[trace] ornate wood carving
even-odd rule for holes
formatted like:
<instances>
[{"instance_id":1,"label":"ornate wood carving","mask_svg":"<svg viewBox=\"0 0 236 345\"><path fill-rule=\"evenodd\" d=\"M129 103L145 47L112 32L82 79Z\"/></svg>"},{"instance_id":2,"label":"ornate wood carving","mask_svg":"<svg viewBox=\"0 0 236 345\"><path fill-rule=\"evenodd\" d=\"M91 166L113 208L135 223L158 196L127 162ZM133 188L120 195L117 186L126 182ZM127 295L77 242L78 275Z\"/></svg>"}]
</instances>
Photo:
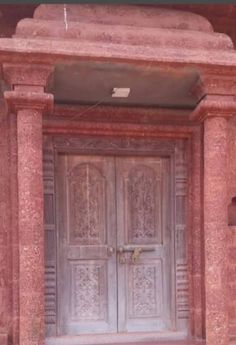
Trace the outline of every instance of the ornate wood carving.
<instances>
[{"instance_id":1,"label":"ornate wood carving","mask_svg":"<svg viewBox=\"0 0 236 345\"><path fill-rule=\"evenodd\" d=\"M118 247L128 245L128 247L143 248L136 264L132 264L131 255L128 251L125 255L125 267L118 266L120 305L126 300L127 302L125 306L119 308L119 315L120 331L125 332L142 331L147 332L164 331L168 330L170 317L170 309L167 301L170 299L170 291L171 279L170 266L166 256L168 252L170 256L170 227L166 225L167 215L167 209L161 205L168 205L170 209L169 190L167 187L167 182L169 183L168 159L154 156L139 157L131 156L116 158L117 196L117 229Z\"/></svg>"},{"instance_id":2,"label":"ornate wood carving","mask_svg":"<svg viewBox=\"0 0 236 345\"><path fill-rule=\"evenodd\" d=\"M155 171L151 168L143 165L139 165L134 168L129 172L127 184L128 211L129 223L129 243L150 243L156 240L156 199L155 195L156 191L156 180Z\"/></svg>"},{"instance_id":3,"label":"ornate wood carving","mask_svg":"<svg viewBox=\"0 0 236 345\"><path fill-rule=\"evenodd\" d=\"M55 148L59 151L64 150L62 151L75 150L78 152L89 152L99 152L106 153L110 152L114 154L118 152L128 153L131 151L136 152L136 154L141 154L147 152L152 152L156 155L164 155L173 153L175 149L175 143L173 140L161 139L152 139L146 138L144 139L140 138L138 139L129 137L125 138L115 137L95 137L97 136L89 137L86 136L82 137L66 137L58 136L53 139Z\"/></svg>"},{"instance_id":4,"label":"ornate wood carving","mask_svg":"<svg viewBox=\"0 0 236 345\"><path fill-rule=\"evenodd\" d=\"M68 174L69 186L69 207L70 213L69 217L71 242L77 242L80 244L103 244L105 236L104 231L105 197L104 193L105 185L104 179L99 170L94 165L87 163L82 163L73 168Z\"/></svg>"},{"instance_id":5,"label":"ornate wood carving","mask_svg":"<svg viewBox=\"0 0 236 345\"><path fill-rule=\"evenodd\" d=\"M107 299L106 280L107 282L106 273L106 267L104 263L99 264L99 263L90 264L88 262L81 264L73 264L71 269L72 275L71 295L73 296L71 305L72 317L73 319L85 321L86 320L105 320L107 315L107 305L106 303Z\"/></svg>"},{"instance_id":6,"label":"ornate wood carving","mask_svg":"<svg viewBox=\"0 0 236 345\"><path fill-rule=\"evenodd\" d=\"M54 183L54 149L51 142L50 138L45 138L44 148L43 163L44 191L44 212L45 234L45 312L46 334L47 336L55 335L56 331L56 320L57 312L56 303L57 299L56 288L56 244L55 221L54 206L55 208Z\"/></svg>"},{"instance_id":7,"label":"ornate wood carving","mask_svg":"<svg viewBox=\"0 0 236 345\"><path fill-rule=\"evenodd\" d=\"M129 300L129 318L144 318L155 317L159 316L160 310L160 306L162 299L162 297L157 285L157 279L160 278L159 271L156 265L146 264L147 265L142 264L131 266L129 274L130 283Z\"/></svg>"},{"instance_id":8,"label":"ornate wood carving","mask_svg":"<svg viewBox=\"0 0 236 345\"><path fill-rule=\"evenodd\" d=\"M187 320L189 317L189 293L187 251L186 233L187 211L187 164L186 141L182 140L183 141L176 141L175 170L175 200L176 205L175 214L176 223L175 228L175 239L176 261L176 298L177 320L177 324L179 328L187 328Z\"/></svg>"},{"instance_id":9,"label":"ornate wood carving","mask_svg":"<svg viewBox=\"0 0 236 345\"><path fill-rule=\"evenodd\" d=\"M58 288L58 335L72 335L115 331L117 327L116 298L116 255L109 255L109 248L115 248L116 239L115 226L115 174L113 157L59 154L57 162L58 166L57 185L59 218L58 227Z\"/></svg>"},{"instance_id":10,"label":"ornate wood carving","mask_svg":"<svg viewBox=\"0 0 236 345\"><path fill-rule=\"evenodd\" d=\"M94 154L100 153L128 155L132 154L136 156L140 155L175 156L174 174L175 208L175 227L174 231L175 253L175 268L176 284L175 289L177 324L177 329L186 330L189 311L189 303L186 232L186 216L187 174L185 144L185 140L147 139L108 137L80 137L72 138L54 137L53 142L53 148L49 155L53 156L53 149L59 152L87 153ZM100 232L99 237L93 230L93 224L102 224L105 215L98 210L103 203L102 198L104 191L103 170L90 166L86 162L67 173L68 182L72 187L76 179L83 187L69 194L74 195L70 201L71 212L76 214L72 223L77 223L74 239L78 243L100 245L104 240L105 235ZM127 242L144 244L159 243L162 237L155 233L156 224L160 221L156 211L158 204L152 205L159 202L154 196L161 193L162 188L158 179L152 169L141 164L127 175L124 184L126 190L131 218L132 229ZM162 306L163 294L162 286L152 280L153 267L156 267L159 276L163 274L161 266L148 264L141 267L132 267L133 271L128 272L129 284L133 284L132 294L128 298L128 312L131 318L151 318L155 315L160 315ZM45 175L45 198L47 206L45 212L46 234L54 233L55 221L53 213L54 187L54 180L49 168ZM79 292L83 294L82 282L89 281L93 287L88 294L91 300L98 301L97 294L98 285L96 279L102 270L92 269L90 265L86 275L80 266L74 275L78 279L72 278L73 283L80 287ZM106 318L108 310L99 312L99 303L95 302L93 311L85 307L87 301L73 295L74 301L74 306L71 310L72 318L78 318L81 314L84 320L88 320L91 313L99 319ZM46 282L46 290L49 291L49 281L55 281L56 270L53 249L46 262L48 273L48 283ZM46 317L48 324L55 325L56 310L53 298L49 307L49 301L46 307ZM56 296L54 285L50 289L50 298ZM85 197L91 193L95 200L88 202ZM143 301L139 297L141 290L147 295ZM87 217L90 209L95 209L92 218ZM142 191L135 191L135 186L139 186ZM105 295L100 295L101 300L105 301ZM48 240L55 243L55 237ZM152 288L155 284L155 297ZM148 306L148 300L153 302ZM79 209L81 214L75 211ZM78 313L81 308L82 314ZM90 232L86 231L90 227ZM84 293L88 292L84 288Z\"/></svg>"}]
</instances>

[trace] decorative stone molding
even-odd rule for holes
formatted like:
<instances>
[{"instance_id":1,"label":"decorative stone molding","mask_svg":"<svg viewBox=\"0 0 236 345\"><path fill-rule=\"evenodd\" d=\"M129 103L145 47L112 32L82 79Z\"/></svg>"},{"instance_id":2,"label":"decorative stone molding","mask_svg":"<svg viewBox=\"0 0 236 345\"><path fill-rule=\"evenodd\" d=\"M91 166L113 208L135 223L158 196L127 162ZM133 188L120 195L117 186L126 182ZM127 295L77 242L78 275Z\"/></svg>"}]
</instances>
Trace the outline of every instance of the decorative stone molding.
<instances>
[{"instance_id":1,"label":"decorative stone molding","mask_svg":"<svg viewBox=\"0 0 236 345\"><path fill-rule=\"evenodd\" d=\"M207 95L199 104L190 116L190 120L196 120L201 122L205 120L206 118L211 117L222 117L229 118L236 114L236 97L234 96L225 96L211 95Z\"/></svg>"},{"instance_id":2,"label":"decorative stone molding","mask_svg":"<svg viewBox=\"0 0 236 345\"><path fill-rule=\"evenodd\" d=\"M7 345L8 343L8 335L5 333L0 333L0 345Z\"/></svg>"},{"instance_id":3,"label":"decorative stone molding","mask_svg":"<svg viewBox=\"0 0 236 345\"><path fill-rule=\"evenodd\" d=\"M204 89L204 93L206 94L213 95L236 95L236 76L232 72L230 75L223 73L225 74L220 74L219 72L215 73L211 73L209 72L207 73L201 73L201 81Z\"/></svg>"},{"instance_id":4,"label":"decorative stone molding","mask_svg":"<svg viewBox=\"0 0 236 345\"><path fill-rule=\"evenodd\" d=\"M14 38L26 38L34 40L49 38L59 40L74 40L77 44L83 42L125 45L155 46L161 48L169 48L173 49L178 48L216 50L233 50L233 44L229 36L221 33L216 33L207 19L199 15L190 12L147 6L123 5L86 4L88 5L70 4L65 5L59 4L41 5L35 10L34 17L21 20L17 26Z\"/></svg>"},{"instance_id":5,"label":"decorative stone molding","mask_svg":"<svg viewBox=\"0 0 236 345\"><path fill-rule=\"evenodd\" d=\"M69 22L74 22L78 21L83 23L90 22L99 24L101 23L115 25L130 25L135 27L139 26L176 29L183 30L191 30L209 32L214 32L213 28L210 22L205 18L194 13L178 10L159 8L156 6L144 6L116 4L67 4L65 10L63 5L59 4L41 4L36 9L34 13L34 18L37 20L46 19L47 21L54 20L64 21L64 13L66 9Z\"/></svg>"},{"instance_id":6,"label":"decorative stone molding","mask_svg":"<svg viewBox=\"0 0 236 345\"><path fill-rule=\"evenodd\" d=\"M4 97L7 103L9 111L15 113L19 111L20 110L32 109L37 110L43 113L51 113L53 110L53 104L54 98L52 94L41 93L37 92L31 92L9 91L5 91L4 93Z\"/></svg>"},{"instance_id":7,"label":"decorative stone molding","mask_svg":"<svg viewBox=\"0 0 236 345\"><path fill-rule=\"evenodd\" d=\"M3 77L6 82L13 88L17 85L41 86L45 88L48 84L52 82L53 73L54 69L54 66L48 65L38 64L34 64L4 63L2 67Z\"/></svg>"},{"instance_id":8,"label":"decorative stone molding","mask_svg":"<svg viewBox=\"0 0 236 345\"><path fill-rule=\"evenodd\" d=\"M140 27L134 27L130 25L123 26L121 25L113 25L92 23L70 22L67 29L58 20L50 21L43 20L43 25L42 20L26 19L19 22L17 29L16 37L33 38L47 38L51 37L56 39L73 40L93 42L101 42L119 44L137 45L165 47L178 48L183 47L191 49L197 47L200 49L222 49L229 50L233 48L232 42L225 34L221 34L209 32L204 33L199 31L193 31L164 28ZM29 29L33 27L34 29Z\"/></svg>"},{"instance_id":9,"label":"decorative stone molding","mask_svg":"<svg viewBox=\"0 0 236 345\"><path fill-rule=\"evenodd\" d=\"M199 71L200 75L198 79L190 91L190 94L197 98L197 99L201 99L205 96L208 95L236 95L236 75L234 75L233 71L231 74L225 73L225 70L221 75L219 71L215 72L207 72Z\"/></svg>"}]
</instances>

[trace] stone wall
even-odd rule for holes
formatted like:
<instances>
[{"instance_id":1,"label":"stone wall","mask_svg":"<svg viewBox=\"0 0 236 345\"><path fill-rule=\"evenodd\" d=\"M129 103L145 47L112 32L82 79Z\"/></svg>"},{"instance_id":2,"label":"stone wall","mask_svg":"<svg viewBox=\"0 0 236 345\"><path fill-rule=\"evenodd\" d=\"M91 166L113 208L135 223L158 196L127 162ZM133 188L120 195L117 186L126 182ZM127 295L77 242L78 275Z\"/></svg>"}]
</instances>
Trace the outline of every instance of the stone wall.
<instances>
[{"instance_id":1,"label":"stone wall","mask_svg":"<svg viewBox=\"0 0 236 345\"><path fill-rule=\"evenodd\" d=\"M236 339L236 227L232 227L230 230L229 235L230 238L229 243L229 292L229 308L230 328L230 332L231 338L232 338Z\"/></svg>"},{"instance_id":2,"label":"stone wall","mask_svg":"<svg viewBox=\"0 0 236 345\"><path fill-rule=\"evenodd\" d=\"M11 284L12 280L11 275L11 236L10 217L10 213L9 172L9 142L8 138L9 120L4 109L4 105L3 101L0 101L0 220L1 218L0 227L0 345L4 345L7 343L7 339L11 325L12 318L11 309Z\"/></svg>"},{"instance_id":3,"label":"stone wall","mask_svg":"<svg viewBox=\"0 0 236 345\"><path fill-rule=\"evenodd\" d=\"M236 226L229 226L229 307L230 329L230 333L231 337L236 339ZM228 199L229 205L232 198L236 196L236 119L229 120L228 137L228 147L229 151L228 170Z\"/></svg>"}]
</instances>

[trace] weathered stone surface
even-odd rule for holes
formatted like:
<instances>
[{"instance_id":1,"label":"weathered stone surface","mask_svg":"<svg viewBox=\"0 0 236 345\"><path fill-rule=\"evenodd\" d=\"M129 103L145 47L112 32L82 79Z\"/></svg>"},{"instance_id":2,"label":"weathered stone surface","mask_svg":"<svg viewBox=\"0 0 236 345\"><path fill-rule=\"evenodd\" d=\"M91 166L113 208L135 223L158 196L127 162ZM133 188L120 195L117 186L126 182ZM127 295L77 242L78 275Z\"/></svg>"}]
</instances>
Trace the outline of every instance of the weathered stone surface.
<instances>
[{"instance_id":1,"label":"weathered stone surface","mask_svg":"<svg viewBox=\"0 0 236 345\"><path fill-rule=\"evenodd\" d=\"M207 96L199 105L191 116L204 121L204 233L205 279L206 327L206 344L213 344L226 345L229 343L228 294L228 212L227 202L228 198L227 179L227 158L228 144L227 139L228 119L234 115L236 107L236 103L234 97Z\"/></svg>"},{"instance_id":2,"label":"weathered stone surface","mask_svg":"<svg viewBox=\"0 0 236 345\"><path fill-rule=\"evenodd\" d=\"M0 263L0 344L7 344L8 335L10 331L12 314L11 311L11 290L12 286L11 267L11 243L10 222L11 214L9 193L10 189L9 172L9 150L8 139L9 141L8 133L9 123L4 104L1 100L0 103L0 192Z\"/></svg>"},{"instance_id":3,"label":"weathered stone surface","mask_svg":"<svg viewBox=\"0 0 236 345\"><path fill-rule=\"evenodd\" d=\"M34 14L34 18L39 19L64 21L66 15L69 22L77 21L85 23L87 22L100 24L123 25L130 25L136 27L170 28L181 30L189 30L210 32L214 30L209 22L203 17L190 12L174 10L170 10L156 7L128 5L125 6L116 4L108 5L92 4L68 4L64 5L54 4L46 5L44 4L37 7Z\"/></svg>"},{"instance_id":4,"label":"weathered stone surface","mask_svg":"<svg viewBox=\"0 0 236 345\"><path fill-rule=\"evenodd\" d=\"M200 338L204 335L204 319L206 315L207 345L228 345L228 314L229 310L231 335L236 329L236 313L235 296L236 268L235 264L236 252L235 228L227 232L227 207L232 197L236 196L236 127L232 119L228 131L226 117L231 117L235 111L235 56L230 39L224 35L214 33L208 21L192 13L150 9L127 6L124 11L123 6L117 6L116 14L111 7L69 5L41 5L35 13L35 19L21 21L14 39L0 40L0 61L5 63L3 70L6 80L15 91L4 93L10 110L17 113L17 131L14 115L9 115L13 127L2 126L0 142L2 165L0 169L0 185L3 192L0 196L0 213L2 225L0 232L0 344L5 345L8 338L15 345L20 337L20 345L40 345L44 343L43 270L43 260L44 246L43 242L42 131L54 135L91 135L122 136L142 138L156 137L183 138L191 142L192 167L190 167L189 186L192 190L189 202L192 212L189 225L189 275L191 280L190 323L191 334ZM104 110L92 109L89 120L84 111L77 122L78 111L74 108L58 110L57 119L48 118L43 121L42 111L53 112L46 104L52 104L52 96L42 96L51 68L46 65L62 61L68 63L79 59L88 59L124 62L138 64L142 62L159 65L167 70L185 67L196 68L205 86L205 92L217 94L207 106L202 102L202 117L205 121L204 154L204 180L202 172L202 140L201 131L195 131L193 123L163 124L164 114L155 120L151 119L156 110L144 109L139 111L141 122L132 113ZM7 171L4 164L6 139L10 141L11 154L10 169L11 192L9 198ZM203 208L201 186L204 181L204 204ZM206 290L206 310L204 306L204 282ZM29 64L26 69L22 62L23 57ZM219 98L218 93L228 95L223 100ZM204 211L204 236L201 228ZM229 298L227 294L227 279L229 279ZM203 254L207 269L203 270ZM101 8L108 15L101 16ZM227 178L227 152L229 157ZM231 274L227 278L227 265ZM228 235L230 239L229 251L227 241ZM226 302L231 297L229 308ZM7 209L10 200L12 207ZM12 217L11 225L7 224ZM18 63L12 67L12 62ZM229 141L227 147L227 132Z\"/></svg>"},{"instance_id":5,"label":"weathered stone surface","mask_svg":"<svg viewBox=\"0 0 236 345\"><path fill-rule=\"evenodd\" d=\"M154 46L167 48L210 49L215 49L222 50L233 49L233 44L231 40L227 35L214 33L209 22L205 18L195 14L182 11L136 6L106 5L42 5L36 10L34 19L26 19L19 22L17 26L15 37L28 38L46 38L83 41L133 45Z\"/></svg>"},{"instance_id":6,"label":"weathered stone surface","mask_svg":"<svg viewBox=\"0 0 236 345\"><path fill-rule=\"evenodd\" d=\"M227 120L223 117L207 117L204 123L204 231L205 253L205 269L206 309L206 343L210 345L212 344L227 345L229 340L228 327L227 288L227 255L228 251L227 240L227 182L226 178L227 150Z\"/></svg>"}]
</instances>

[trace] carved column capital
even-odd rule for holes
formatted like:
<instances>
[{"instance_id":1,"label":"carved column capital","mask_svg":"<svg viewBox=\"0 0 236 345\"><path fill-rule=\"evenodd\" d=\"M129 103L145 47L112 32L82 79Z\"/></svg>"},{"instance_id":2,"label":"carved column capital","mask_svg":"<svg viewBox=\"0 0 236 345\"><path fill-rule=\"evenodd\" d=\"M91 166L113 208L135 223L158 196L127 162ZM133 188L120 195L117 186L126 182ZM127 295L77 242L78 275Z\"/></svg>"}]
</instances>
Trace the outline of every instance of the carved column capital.
<instances>
[{"instance_id":1,"label":"carved column capital","mask_svg":"<svg viewBox=\"0 0 236 345\"><path fill-rule=\"evenodd\" d=\"M219 70L217 73L205 73L201 75L201 80L206 93L208 94L223 95L235 95L236 93L236 76L231 74L222 74L224 75L219 74Z\"/></svg>"},{"instance_id":2,"label":"carved column capital","mask_svg":"<svg viewBox=\"0 0 236 345\"><path fill-rule=\"evenodd\" d=\"M191 94L199 100L208 95L217 95L221 96L230 95L236 95L236 75L227 73L225 71L220 74L219 71L202 71L195 83L191 89Z\"/></svg>"},{"instance_id":3,"label":"carved column capital","mask_svg":"<svg viewBox=\"0 0 236 345\"><path fill-rule=\"evenodd\" d=\"M190 118L192 120L203 122L206 118L213 117L220 117L229 118L235 115L236 113L236 97L234 96L229 96L211 95L207 95L198 105L195 110L191 113Z\"/></svg>"},{"instance_id":4,"label":"carved column capital","mask_svg":"<svg viewBox=\"0 0 236 345\"><path fill-rule=\"evenodd\" d=\"M2 67L3 78L11 87L12 91L4 91L4 97L7 103L9 111L16 113L20 110L25 110L29 109L38 111L42 113L48 112L48 113L52 112L53 108L53 95L44 92L46 88L52 81L54 67L50 65L38 64L24 64L4 63Z\"/></svg>"},{"instance_id":5,"label":"carved column capital","mask_svg":"<svg viewBox=\"0 0 236 345\"><path fill-rule=\"evenodd\" d=\"M3 63L2 70L3 78L11 87L13 91L17 86L21 85L27 86L31 86L35 87L36 86L41 87L45 89L52 82L53 76L54 66L41 64L25 64Z\"/></svg>"},{"instance_id":6,"label":"carved column capital","mask_svg":"<svg viewBox=\"0 0 236 345\"><path fill-rule=\"evenodd\" d=\"M54 98L52 94L42 93L38 92L22 91L5 91L4 93L4 97L6 101L8 106L8 110L11 112L16 113L21 110L33 109L38 111L41 113L48 113L52 112L53 108L53 104Z\"/></svg>"}]
</instances>

